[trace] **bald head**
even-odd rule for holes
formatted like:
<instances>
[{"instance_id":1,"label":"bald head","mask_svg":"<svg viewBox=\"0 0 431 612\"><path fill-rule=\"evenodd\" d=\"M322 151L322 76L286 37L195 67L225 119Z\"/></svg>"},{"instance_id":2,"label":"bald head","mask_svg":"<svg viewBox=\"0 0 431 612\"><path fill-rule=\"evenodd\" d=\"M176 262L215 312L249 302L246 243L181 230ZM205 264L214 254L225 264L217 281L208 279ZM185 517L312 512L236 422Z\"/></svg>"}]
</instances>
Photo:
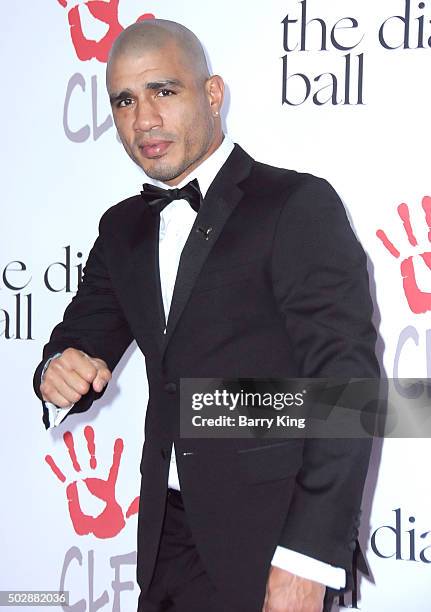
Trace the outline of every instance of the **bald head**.
<instances>
[{"instance_id":1,"label":"bald head","mask_svg":"<svg viewBox=\"0 0 431 612\"><path fill-rule=\"evenodd\" d=\"M116 128L127 153L149 176L171 185L176 185L214 152L222 142L223 134L220 113L223 100L224 84L219 74L210 76L203 48L196 36L188 29L175 22L156 19L135 23L123 31L112 47L107 66L107 87Z\"/></svg>"},{"instance_id":2,"label":"bald head","mask_svg":"<svg viewBox=\"0 0 431 612\"><path fill-rule=\"evenodd\" d=\"M127 27L116 39L111 49L108 60L107 69L107 74L113 62L118 58L124 56L139 56L149 51L158 51L164 49L175 48L175 53L179 52L188 68L198 81L205 81L210 75L205 54L202 46L196 35L183 25L172 21L159 19L141 21Z\"/></svg>"}]
</instances>

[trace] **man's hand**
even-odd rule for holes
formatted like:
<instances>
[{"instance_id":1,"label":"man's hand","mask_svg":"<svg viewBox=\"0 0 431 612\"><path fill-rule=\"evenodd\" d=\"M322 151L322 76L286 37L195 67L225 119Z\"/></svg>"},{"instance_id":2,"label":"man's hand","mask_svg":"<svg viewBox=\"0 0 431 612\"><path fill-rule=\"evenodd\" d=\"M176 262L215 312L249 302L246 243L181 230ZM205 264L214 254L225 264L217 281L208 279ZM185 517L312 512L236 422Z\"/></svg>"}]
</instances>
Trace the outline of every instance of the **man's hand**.
<instances>
[{"instance_id":1,"label":"man's hand","mask_svg":"<svg viewBox=\"0 0 431 612\"><path fill-rule=\"evenodd\" d=\"M95 392L101 392L112 376L105 362L97 358L91 358L83 352L69 347L62 354L51 361L44 375L40 388L41 393L44 400L52 403L61 408L67 408L81 399L89 390L92 385Z\"/></svg>"},{"instance_id":2,"label":"man's hand","mask_svg":"<svg viewBox=\"0 0 431 612\"><path fill-rule=\"evenodd\" d=\"M265 597L262 612L322 612L324 596L326 588L324 585L314 581L300 577L276 566L271 566L268 577Z\"/></svg>"}]
</instances>

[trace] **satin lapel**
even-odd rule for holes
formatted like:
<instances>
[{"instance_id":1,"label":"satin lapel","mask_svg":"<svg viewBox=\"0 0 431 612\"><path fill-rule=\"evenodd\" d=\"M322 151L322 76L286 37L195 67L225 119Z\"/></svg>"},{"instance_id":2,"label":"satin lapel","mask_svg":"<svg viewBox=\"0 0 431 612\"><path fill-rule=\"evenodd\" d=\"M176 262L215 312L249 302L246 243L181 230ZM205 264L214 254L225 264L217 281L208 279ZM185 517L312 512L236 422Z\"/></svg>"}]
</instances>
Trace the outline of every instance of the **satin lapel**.
<instances>
[{"instance_id":1,"label":"satin lapel","mask_svg":"<svg viewBox=\"0 0 431 612\"><path fill-rule=\"evenodd\" d=\"M132 262L132 275L134 291L136 298L135 302L145 322L145 330L157 331L161 351L163 346L163 331L165 327L165 319L161 291L159 265L159 231L160 217L151 213L145 204L141 219L137 224L131 242Z\"/></svg>"},{"instance_id":2,"label":"satin lapel","mask_svg":"<svg viewBox=\"0 0 431 612\"><path fill-rule=\"evenodd\" d=\"M235 148L213 182L205 198L185 245L181 256L168 319L164 345L165 351L187 303L198 276L209 254L223 229L225 224L243 195L239 183L247 177L250 172L253 160L236 144Z\"/></svg>"}]
</instances>

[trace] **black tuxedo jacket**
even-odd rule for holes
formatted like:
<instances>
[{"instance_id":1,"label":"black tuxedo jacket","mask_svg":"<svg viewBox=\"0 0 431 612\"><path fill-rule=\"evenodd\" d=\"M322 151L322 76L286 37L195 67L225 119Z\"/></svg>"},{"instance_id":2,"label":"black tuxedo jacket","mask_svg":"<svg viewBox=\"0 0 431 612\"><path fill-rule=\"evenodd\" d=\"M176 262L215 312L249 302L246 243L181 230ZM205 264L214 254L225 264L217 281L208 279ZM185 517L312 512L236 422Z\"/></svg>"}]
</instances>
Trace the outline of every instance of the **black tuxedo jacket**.
<instances>
[{"instance_id":1,"label":"black tuxedo jacket","mask_svg":"<svg viewBox=\"0 0 431 612\"><path fill-rule=\"evenodd\" d=\"M378 377L378 366L374 355L375 335L364 252L352 232L341 201L326 180L257 163L237 145L209 188L181 257L166 333L158 268L158 220L140 196L134 196L109 209L100 220L100 232L88 258L83 281L60 323L54 330L35 375L35 389L38 396L42 365L49 356L72 346L104 360L112 370L134 338L146 358L149 394L141 468L142 479L138 529L138 582L144 592L152 575L163 517L171 444L175 443L179 476L187 516L201 557L214 584L240 610L260 612L271 558L278 544L350 571L358 526L361 498L370 452L370 440L183 439L179 437L179 382L181 377L261 378L272 377ZM85 411L101 395L91 391L75 405L69 414ZM213 228L207 241L198 228Z\"/></svg>"}]
</instances>

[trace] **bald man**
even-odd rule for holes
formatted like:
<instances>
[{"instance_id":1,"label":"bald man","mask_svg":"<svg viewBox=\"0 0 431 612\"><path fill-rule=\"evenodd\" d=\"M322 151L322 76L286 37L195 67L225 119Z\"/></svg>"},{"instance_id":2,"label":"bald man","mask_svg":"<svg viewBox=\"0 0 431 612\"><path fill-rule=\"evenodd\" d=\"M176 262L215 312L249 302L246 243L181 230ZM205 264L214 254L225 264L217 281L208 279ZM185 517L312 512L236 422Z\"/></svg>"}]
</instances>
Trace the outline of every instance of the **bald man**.
<instances>
[{"instance_id":1,"label":"bald man","mask_svg":"<svg viewBox=\"0 0 431 612\"><path fill-rule=\"evenodd\" d=\"M145 356L150 393L146 416L138 531L139 611L214 612L318 612L330 609L333 595L352 586L351 568L358 530L361 498L370 452L369 440L182 439L179 434L179 384L181 378L378 377L365 256L353 234L338 196L324 179L259 164L223 134L220 116L224 89L222 77L210 74L202 47L196 36L181 24L156 19L128 27L113 44L107 68L107 85L115 124L126 152L149 178L141 193L113 206L101 218L98 236L89 256L82 284L44 349L43 358L35 374L35 390L44 403L45 426L57 425L68 415L85 411L102 395L122 354L134 338Z\"/></svg>"}]
</instances>

